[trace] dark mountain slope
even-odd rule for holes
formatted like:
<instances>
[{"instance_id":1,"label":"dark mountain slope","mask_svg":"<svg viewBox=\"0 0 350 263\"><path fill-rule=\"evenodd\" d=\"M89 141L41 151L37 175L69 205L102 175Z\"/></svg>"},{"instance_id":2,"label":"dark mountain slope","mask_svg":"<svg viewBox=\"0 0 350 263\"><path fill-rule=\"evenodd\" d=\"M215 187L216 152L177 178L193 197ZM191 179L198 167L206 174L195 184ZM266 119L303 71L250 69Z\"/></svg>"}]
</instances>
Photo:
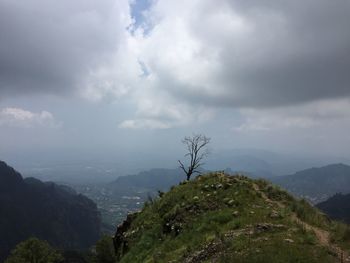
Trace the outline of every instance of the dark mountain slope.
<instances>
[{"instance_id":1,"label":"dark mountain slope","mask_svg":"<svg viewBox=\"0 0 350 263\"><path fill-rule=\"evenodd\" d=\"M350 194L345 195L341 194L336 194L327 200L316 205L318 208L324 212L333 219L339 220L344 222L348 224L350 224Z\"/></svg>"},{"instance_id":2,"label":"dark mountain slope","mask_svg":"<svg viewBox=\"0 0 350 263\"><path fill-rule=\"evenodd\" d=\"M281 186L297 196L303 197L314 203L317 203L325 200L337 193L350 193L350 166L342 164L334 164L319 168L313 168L301 171L291 175L271 178L271 181Z\"/></svg>"},{"instance_id":3,"label":"dark mountain slope","mask_svg":"<svg viewBox=\"0 0 350 263\"><path fill-rule=\"evenodd\" d=\"M52 245L61 248L78 249L83 248L87 248L95 243L99 236L100 230L100 216L96 206L91 200L81 195L77 195L73 190L66 187L62 187L52 183L44 183L39 180L32 178L22 179L21 175L12 168L0 161L0 260L4 258L13 247L18 243L32 236L47 240Z\"/></svg>"}]
</instances>

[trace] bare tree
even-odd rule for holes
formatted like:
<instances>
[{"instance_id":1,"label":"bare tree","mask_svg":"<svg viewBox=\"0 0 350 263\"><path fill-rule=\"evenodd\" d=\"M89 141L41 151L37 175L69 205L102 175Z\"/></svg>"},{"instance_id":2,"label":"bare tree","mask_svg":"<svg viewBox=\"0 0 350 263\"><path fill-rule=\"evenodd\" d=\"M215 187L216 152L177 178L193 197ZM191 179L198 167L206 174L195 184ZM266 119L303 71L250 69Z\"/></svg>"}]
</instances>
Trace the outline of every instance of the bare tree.
<instances>
[{"instance_id":1,"label":"bare tree","mask_svg":"<svg viewBox=\"0 0 350 263\"><path fill-rule=\"evenodd\" d=\"M183 144L186 145L187 149L187 153L184 157L189 157L190 161L190 162L187 168L185 166L180 160L178 160L181 169L185 172L187 179L188 180L189 180L192 174L199 173L199 168L204 164L202 161L209 153L207 146L211 139L201 134L195 134L191 137L185 137L182 141Z\"/></svg>"}]
</instances>

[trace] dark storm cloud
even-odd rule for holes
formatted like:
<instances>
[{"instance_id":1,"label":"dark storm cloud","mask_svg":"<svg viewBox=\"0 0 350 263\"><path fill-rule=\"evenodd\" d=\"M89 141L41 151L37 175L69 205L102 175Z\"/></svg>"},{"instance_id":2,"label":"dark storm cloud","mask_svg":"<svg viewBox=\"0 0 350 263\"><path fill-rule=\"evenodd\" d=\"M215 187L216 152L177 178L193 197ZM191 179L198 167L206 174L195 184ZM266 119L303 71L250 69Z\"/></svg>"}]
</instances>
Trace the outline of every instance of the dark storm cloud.
<instances>
[{"instance_id":1,"label":"dark storm cloud","mask_svg":"<svg viewBox=\"0 0 350 263\"><path fill-rule=\"evenodd\" d=\"M232 8L248 19L255 22L256 49L266 53L256 57L256 63L246 63L236 66L229 48L227 54L224 54L228 67L237 70L226 76L226 86L232 83L242 89L242 95L231 102L235 105L239 105L241 99L252 106L284 105L321 99L338 98L350 95L350 32L349 28L350 2L341 0L331 1L323 0L319 1L308 0L304 1L270 1L266 4L259 1L231 1ZM273 22L282 24L275 26ZM251 54L246 54L249 60Z\"/></svg>"},{"instance_id":2,"label":"dark storm cloud","mask_svg":"<svg viewBox=\"0 0 350 263\"><path fill-rule=\"evenodd\" d=\"M74 1L64 0L56 1L50 0L46 1L32 0L26 1L10 0L0 0L0 96L5 96L9 94L29 94L34 92L45 93L54 93L69 92L78 85L81 78L110 55L117 47L121 32L124 26L121 17L126 0L117 2L111 0L93 1Z\"/></svg>"}]
</instances>

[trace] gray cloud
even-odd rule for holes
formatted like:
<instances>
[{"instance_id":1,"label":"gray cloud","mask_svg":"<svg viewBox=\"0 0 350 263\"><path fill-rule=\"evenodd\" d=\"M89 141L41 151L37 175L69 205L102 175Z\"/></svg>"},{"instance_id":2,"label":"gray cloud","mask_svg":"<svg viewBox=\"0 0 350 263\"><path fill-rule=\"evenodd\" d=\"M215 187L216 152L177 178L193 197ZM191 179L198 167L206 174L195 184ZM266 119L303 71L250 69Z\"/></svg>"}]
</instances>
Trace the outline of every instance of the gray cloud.
<instances>
[{"instance_id":1,"label":"gray cloud","mask_svg":"<svg viewBox=\"0 0 350 263\"><path fill-rule=\"evenodd\" d=\"M248 21L253 21L256 27L254 31L256 39L251 39L256 50L261 49L262 54L257 54L255 63L248 63L242 62L231 77L226 75L228 82L225 84L235 83L244 90L241 97L232 102L238 106L240 99L248 98L247 103L255 106L283 105L328 98L337 98L350 95L350 75L348 74L350 66L350 33L348 29L348 18L350 14L350 3L346 1L317 1L309 0L301 2L292 1L284 2L271 0L267 6L263 6L261 2L255 1L254 5L248 6L246 1L242 9L237 6L243 2L231 1L233 8L237 8ZM232 50L228 49L226 54L223 54L229 68L235 68L235 62L232 58ZM255 51L251 50L245 54L248 59Z\"/></svg>"},{"instance_id":2,"label":"gray cloud","mask_svg":"<svg viewBox=\"0 0 350 263\"><path fill-rule=\"evenodd\" d=\"M129 1L104 0L100 1L42 1L37 0L19 1L0 0L0 95L43 93L67 93L78 92L90 99L111 101L123 97L130 106L128 112L119 113L126 119L119 127L166 127L185 126L197 120L210 119L217 108L278 108L327 99L336 99L350 96L350 32L347 27L350 14L350 2L342 0L271 1L267 2L228 0L174 1L170 0L152 1L135 23L131 15Z\"/></svg>"},{"instance_id":3,"label":"gray cloud","mask_svg":"<svg viewBox=\"0 0 350 263\"><path fill-rule=\"evenodd\" d=\"M324 0L318 1L311 0L303 1L269 1L268 3L259 1L226 1L198 1L194 3L182 2L176 4L177 9L168 1L159 1L150 12L152 21L158 18L158 23L147 37L147 43L158 53L154 54L146 54L146 64L157 77L160 88L166 89L174 95L193 102L222 107L270 107L297 104L323 99L344 97L350 95L350 32L348 28L348 18L350 14L350 2L341 0L331 1Z\"/></svg>"},{"instance_id":4,"label":"gray cloud","mask_svg":"<svg viewBox=\"0 0 350 263\"><path fill-rule=\"evenodd\" d=\"M1 96L18 94L74 92L76 88L82 85L83 79L92 71L103 63L107 63L111 53L117 50L122 39L125 25L129 23L128 10L129 6L127 1L102 0L97 2L93 1L71 1L67 0L59 1L41 1L37 0L21 1L14 1L0 0L0 30L1 34L0 49L0 92Z\"/></svg>"}]
</instances>

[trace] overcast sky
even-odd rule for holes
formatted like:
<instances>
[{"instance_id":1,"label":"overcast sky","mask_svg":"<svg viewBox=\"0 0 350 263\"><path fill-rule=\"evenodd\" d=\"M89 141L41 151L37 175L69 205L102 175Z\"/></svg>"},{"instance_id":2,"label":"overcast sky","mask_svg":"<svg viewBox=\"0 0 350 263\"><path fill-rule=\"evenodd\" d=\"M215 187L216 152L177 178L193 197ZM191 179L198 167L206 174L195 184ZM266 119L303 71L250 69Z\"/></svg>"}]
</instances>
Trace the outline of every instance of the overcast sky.
<instances>
[{"instance_id":1,"label":"overcast sky","mask_svg":"<svg viewBox=\"0 0 350 263\"><path fill-rule=\"evenodd\" d=\"M181 137L196 132L204 133L212 138L212 146L215 150L235 148L258 148L281 152L324 154L350 157L350 0L263 1L213 0L98 0L44 0L0 0L0 159L33 158L41 159L49 155L74 159L83 156L114 156L118 158L140 158L151 155L162 159L181 153Z\"/></svg>"}]
</instances>

